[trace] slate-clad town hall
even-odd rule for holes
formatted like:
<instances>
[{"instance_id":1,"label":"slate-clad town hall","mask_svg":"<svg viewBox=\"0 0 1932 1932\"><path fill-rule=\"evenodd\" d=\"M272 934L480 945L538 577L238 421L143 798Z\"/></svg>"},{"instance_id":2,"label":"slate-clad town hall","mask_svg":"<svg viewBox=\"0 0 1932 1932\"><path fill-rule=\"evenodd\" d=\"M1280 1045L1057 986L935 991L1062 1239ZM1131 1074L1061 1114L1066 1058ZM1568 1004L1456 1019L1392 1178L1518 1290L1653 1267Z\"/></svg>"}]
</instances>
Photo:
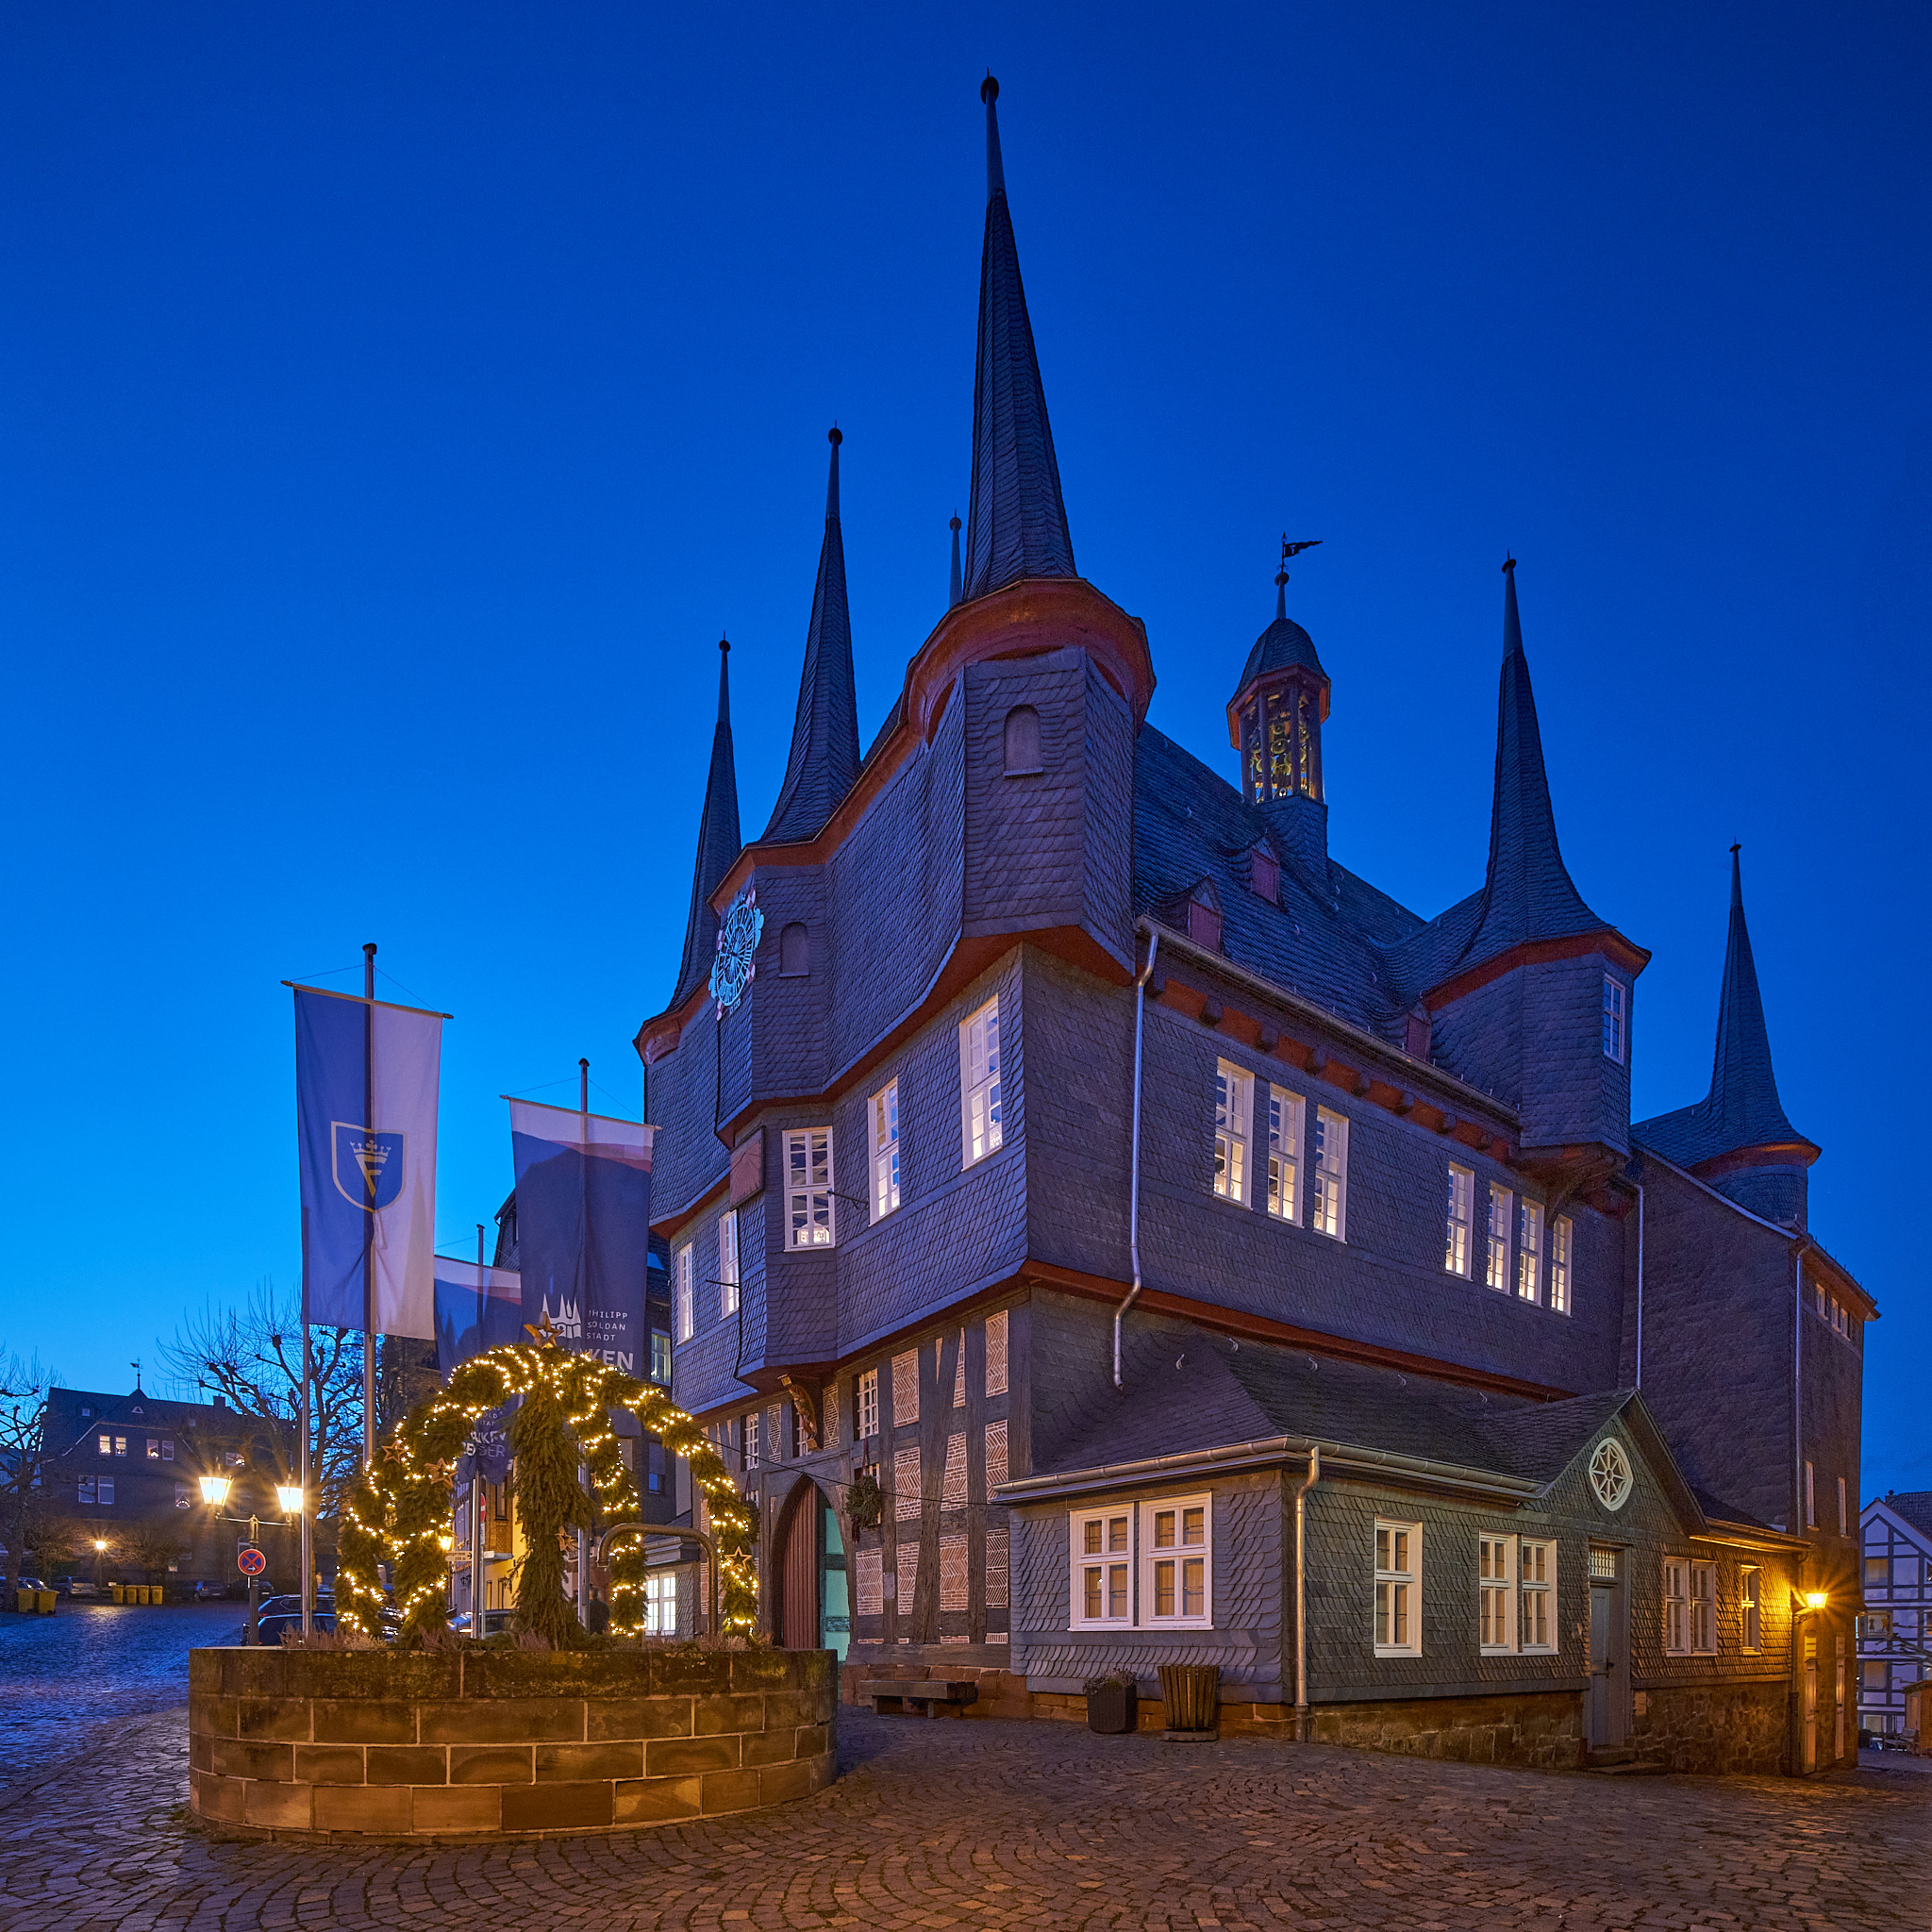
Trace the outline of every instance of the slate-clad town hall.
<instances>
[{"instance_id":1,"label":"slate-clad town hall","mask_svg":"<svg viewBox=\"0 0 1932 1932\"><path fill-rule=\"evenodd\" d=\"M769 824L742 836L725 659L677 983L638 1034L658 1136L653 1230L670 1245L675 1398L704 1421L763 1507L765 1616L782 1641L839 1649L848 1675L976 1677L975 1714L1068 1714L1090 1675L1190 1660L1221 1665L1223 1721L1437 1754L1560 1764L1632 1750L1679 1768L1808 1771L1852 1757L1860 1357L1874 1304L1808 1231L1806 1174L1820 1153L1781 1109L1733 853L1729 928L1708 1092L1653 1121L1629 1119L1643 949L1587 901L1560 856L1512 569L1505 565L1491 842L1464 900L1426 918L1333 859L1323 729L1338 693L1278 575L1274 616L1248 650L1228 642L1228 774L1208 768L1146 721L1156 665L1144 625L1078 575L1014 240L991 82L970 507L948 608L912 654L881 730L860 749L841 519L838 432L791 745Z\"/></svg>"}]
</instances>

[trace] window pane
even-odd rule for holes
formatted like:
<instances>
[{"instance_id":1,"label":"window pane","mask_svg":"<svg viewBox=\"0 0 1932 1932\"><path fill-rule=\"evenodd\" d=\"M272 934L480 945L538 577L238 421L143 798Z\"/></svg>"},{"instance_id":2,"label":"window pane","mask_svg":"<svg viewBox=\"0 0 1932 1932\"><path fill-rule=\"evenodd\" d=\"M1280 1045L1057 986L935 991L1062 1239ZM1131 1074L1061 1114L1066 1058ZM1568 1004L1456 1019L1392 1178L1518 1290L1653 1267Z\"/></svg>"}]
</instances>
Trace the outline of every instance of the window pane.
<instances>
[{"instance_id":1,"label":"window pane","mask_svg":"<svg viewBox=\"0 0 1932 1932\"><path fill-rule=\"evenodd\" d=\"M1098 1620L1103 1615L1102 1571L1100 1567L1094 1566L1085 1569L1084 1615L1091 1620Z\"/></svg>"},{"instance_id":2,"label":"window pane","mask_svg":"<svg viewBox=\"0 0 1932 1932\"><path fill-rule=\"evenodd\" d=\"M1197 1617L1205 1614L1205 1563L1203 1558L1193 1557L1185 1560L1182 1566L1182 1615L1190 1617Z\"/></svg>"},{"instance_id":3,"label":"window pane","mask_svg":"<svg viewBox=\"0 0 1932 1932\"><path fill-rule=\"evenodd\" d=\"M1183 1513L1182 1541L1185 1545L1202 1545L1205 1541L1205 1511L1203 1507L1188 1507Z\"/></svg>"},{"instance_id":4,"label":"window pane","mask_svg":"<svg viewBox=\"0 0 1932 1932\"><path fill-rule=\"evenodd\" d=\"M1155 1615L1158 1617L1173 1617L1175 1613L1175 1562L1170 1558L1155 1563Z\"/></svg>"},{"instance_id":5,"label":"window pane","mask_svg":"<svg viewBox=\"0 0 1932 1932\"><path fill-rule=\"evenodd\" d=\"M1111 1552L1122 1552L1126 1550L1128 1545L1128 1519L1124 1515L1109 1518L1108 1548Z\"/></svg>"},{"instance_id":6,"label":"window pane","mask_svg":"<svg viewBox=\"0 0 1932 1932\"><path fill-rule=\"evenodd\" d=\"M1124 1564L1108 1565L1108 1617L1124 1621L1127 1614L1127 1566Z\"/></svg>"},{"instance_id":7,"label":"window pane","mask_svg":"<svg viewBox=\"0 0 1932 1932\"><path fill-rule=\"evenodd\" d=\"M1391 1607L1390 1601L1391 1586L1385 1583L1376 1583L1374 1591L1375 1612L1375 1644L1387 1646L1390 1642Z\"/></svg>"},{"instance_id":8,"label":"window pane","mask_svg":"<svg viewBox=\"0 0 1932 1932\"><path fill-rule=\"evenodd\" d=\"M1088 1554L1099 1554L1102 1548L1102 1524L1097 1520L1091 1520L1084 1524L1084 1551Z\"/></svg>"},{"instance_id":9,"label":"window pane","mask_svg":"<svg viewBox=\"0 0 1932 1932\"><path fill-rule=\"evenodd\" d=\"M1175 1511L1169 1509L1155 1512L1155 1546L1163 1548L1174 1547L1175 1541Z\"/></svg>"}]
</instances>

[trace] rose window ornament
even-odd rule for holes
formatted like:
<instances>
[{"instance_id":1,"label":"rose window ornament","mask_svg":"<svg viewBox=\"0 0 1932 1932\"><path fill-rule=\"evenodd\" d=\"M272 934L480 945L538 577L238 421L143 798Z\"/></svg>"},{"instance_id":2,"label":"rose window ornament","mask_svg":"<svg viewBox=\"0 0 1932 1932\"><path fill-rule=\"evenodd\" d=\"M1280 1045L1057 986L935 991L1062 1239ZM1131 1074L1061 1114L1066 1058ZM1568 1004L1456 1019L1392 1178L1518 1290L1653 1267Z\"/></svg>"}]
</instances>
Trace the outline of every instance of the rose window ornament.
<instances>
[{"instance_id":1,"label":"rose window ornament","mask_svg":"<svg viewBox=\"0 0 1932 1932\"><path fill-rule=\"evenodd\" d=\"M1591 1484L1599 1502L1608 1510L1615 1511L1621 1508L1630 1494L1633 1478L1628 1458L1621 1444L1613 1440L1607 1440L1599 1445L1591 1461L1589 1471Z\"/></svg>"}]
</instances>

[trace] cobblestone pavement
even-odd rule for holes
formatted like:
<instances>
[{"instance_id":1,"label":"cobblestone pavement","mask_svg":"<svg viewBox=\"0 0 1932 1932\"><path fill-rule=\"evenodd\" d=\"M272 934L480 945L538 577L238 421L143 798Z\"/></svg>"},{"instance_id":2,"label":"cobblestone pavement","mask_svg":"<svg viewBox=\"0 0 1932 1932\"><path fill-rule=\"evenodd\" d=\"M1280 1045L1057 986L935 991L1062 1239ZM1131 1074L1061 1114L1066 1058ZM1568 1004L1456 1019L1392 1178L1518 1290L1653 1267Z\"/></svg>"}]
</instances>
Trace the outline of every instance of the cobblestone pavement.
<instances>
[{"instance_id":1,"label":"cobblestone pavement","mask_svg":"<svg viewBox=\"0 0 1932 1932\"><path fill-rule=\"evenodd\" d=\"M885 1719L841 1710L843 1777L822 1795L767 1813L650 1831L493 1847L319 1847L212 1841L183 1823L185 1712L145 1721L72 1776L0 1809L0 1924L12 1932L255 1932L255 1928L541 1925L733 1932L833 1925L891 1928L1469 1927L1925 1927L1932 1906L1932 1783L1857 1771L1809 1782L1541 1774L1241 1738L1208 1746L1095 1737L1071 1724Z\"/></svg>"}]
</instances>

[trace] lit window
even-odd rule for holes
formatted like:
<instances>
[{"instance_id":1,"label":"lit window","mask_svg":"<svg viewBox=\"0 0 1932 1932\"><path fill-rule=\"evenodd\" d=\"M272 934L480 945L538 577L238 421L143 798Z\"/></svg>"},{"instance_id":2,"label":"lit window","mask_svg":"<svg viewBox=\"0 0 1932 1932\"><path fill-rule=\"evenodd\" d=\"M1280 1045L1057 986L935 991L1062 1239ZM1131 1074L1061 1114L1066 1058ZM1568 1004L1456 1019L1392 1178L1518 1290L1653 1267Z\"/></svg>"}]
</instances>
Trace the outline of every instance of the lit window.
<instances>
[{"instance_id":1,"label":"lit window","mask_svg":"<svg viewBox=\"0 0 1932 1932\"><path fill-rule=\"evenodd\" d=\"M1498 1188L1492 1184L1489 1190L1490 1210L1486 1286L1507 1292L1510 1286L1510 1269L1511 1224L1515 1198L1509 1190Z\"/></svg>"},{"instance_id":2,"label":"lit window","mask_svg":"<svg viewBox=\"0 0 1932 1932\"><path fill-rule=\"evenodd\" d=\"M687 1243L675 1251L673 1260L674 1287L674 1319L676 1337L680 1342L691 1341L694 1327L694 1272L692 1244Z\"/></svg>"},{"instance_id":3,"label":"lit window","mask_svg":"<svg viewBox=\"0 0 1932 1932\"><path fill-rule=\"evenodd\" d=\"M1250 1078L1238 1068L1221 1060L1216 1067L1213 1193L1239 1205L1247 1201Z\"/></svg>"},{"instance_id":4,"label":"lit window","mask_svg":"<svg viewBox=\"0 0 1932 1932\"><path fill-rule=\"evenodd\" d=\"M1694 1654L1714 1655L1717 1651L1716 1591L1716 1566L1714 1562L1693 1562L1690 1566L1690 1648Z\"/></svg>"},{"instance_id":5,"label":"lit window","mask_svg":"<svg viewBox=\"0 0 1932 1932\"><path fill-rule=\"evenodd\" d=\"M1519 1648L1524 1652L1545 1652L1557 1649L1556 1590L1557 1546L1554 1541L1524 1540L1519 1542Z\"/></svg>"},{"instance_id":6,"label":"lit window","mask_svg":"<svg viewBox=\"0 0 1932 1932\"><path fill-rule=\"evenodd\" d=\"M1484 1652L1508 1651L1514 1648L1512 1619L1514 1597L1511 1574L1511 1538L1484 1535L1479 1538L1479 1644Z\"/></svg>"},{"instance_id":7,"label":"lit window","mask_svg":"<svg viewBox=\"0 0 1932 1932\"><path fill-rule=\"evenodd\" d=\"M1746 1565L1740 1569L1740 1613L1741 1648L1747 1652L1757 1653L1761 1647L1759 1607L1759 1571L1757 1566Z\"/></svg>"},{"instance_id":8,"label":"lit window","mask_svg":"<svg viewBox=\"0 0 1932 1932\"><path fill-rule=\"evenodd\" d=\"M1131 1510L1124 1507L1101 1513L1076 1514L1072 1518L1073 1568L1071 1604L1074 1628L1131 1624L1130 1584L1132 1558L1130 1545Z\"/></svg>"},{"instance_id":9,"label":"lit window","mask_svg":"<svg viewBox=\"0 0 1932 1932\"><path fill-rule=\"evenodd\" d=\"M970 1016L960 1026L963 1166L969 1167L1001 1147L1003 1137L999 1016L997 997Z\"/></svg>"},{"instance_id":10,"label":"lit window","mask_svg":"<svg viewBox=\"0 0 1932 1932\"><path fill-rule=\"evenodd\" d=\"M1541 1205L1524 1199L1522 1208L1522 1239L1518 1260L1518 1297L1533 1304L1540 1300L1543 1212Z\"/></svg>"},{"instance_id":11,"label":"lit window","mask_svg":"<svg viewBox=\"0 0 1932 1932\"><path fill-rule=\"evenodd\" d=\"M1346 1183L1348 1124L1344 1118L1318 1107L1313 1128L1311 1206L1310 1226L1339 1241L1346 1241Z\"/></svg>"},{"instance_id":12,"label":"lit window","mask_svg":"<svg viewBox=\"0 0 1932 1932\"><path fill-rule=\"evenodd\" d=\"M675 1571L646 1574L644 1581L644 1623L647 1635L672 1636L676 1634L676 1576Z\"/></svg>"},{"instance_id":13,"label":"lit window","mask_svg":"<svg viewBox=\"0 0 1932 1932\"><path fill-rule=\"evenodd\" d=\"M114 1437L114 1455L118 1457L125 1457L127 1454L127 1438L119 1434Z\"/></svg>"},{"instance_id":14,"label":"lit window","mask_svg":"<svg viewBox=\"0 0 1932 1932\"><path fill-rule=\"evenodd\" d=\"M1299 1222L1300 1205L1298 1182L1304 1108L1301 1098L1272 1085L1269 1090L1267 1212L1288 1222Z\"/></svg>"},{"instance_id":15,"label":"lit window","mask_svg":"<svg viewBox=\"0 0 1932 1932\"><path fill-rule=\"evenodd\" d=\"M1209 1497L1203 1495L1141 1505L1142 1624L1147 1626L1178 1625L1204 1627L1211 1624L1209 1524Z\"/></svg>"},{"instance_id":16,"label":"lit window","mask_svg":"<svg viewBox=\"0 0 1932 1932\"><path fill-rule=\"evenodd\" d=\"M1449 1168L1445 1260L1445 1269L1456 1275L1468 1277L1471 1266L1471 1225L1474 1176L1470 1170L1452 1164Z\"/></svg>"},{"instance_id":17,"label":"lit window","mask_svg":"<svg viewBox=\"0 0 1932 1932\"><path fill-rule=\"evenodd\" d=\"M827 1247L836 1243L832 1133L829 1127L788 1130L784 1136L788 1198L788 1246L793 1250Z\"/></svg>"},{"instance_id":18,"label":"lit window","mask_svg":"<svg viewBox=\"0 0 1932 1932\"><path fill-rule=\"evenodd\" d=\"M1603 1052L1605 1057L1619 1064L1625 1060L1626 1014L1626 991L1619 980L1607 974L1604 981L1603 1022Z\"/></svg>"},{"instance_id":19,"label":"lit window","mask_svg":"<svg viewBox=\"0 0 1932 1932\"><path fill-rule=\"evenodd\" d=\"M1690 1650L1689 1564L1681 1559L1666 1558L1663 1565L1664 1648L1666 1655L1688 1655Z\"/></svg>"},{"instance_id":20,"label":"lit window","mask_svg":"<svg viewBox=\"0 0 1932 1932\"><path fill-rule=\"evenodd\" d=\"M1416 1656L1421 1654L1420 1551L1422 1533L1421 1524L1377 1521L1374 1524L1374 1643L1376 1656Z\"/></svg>"},{"instance_id":21,"label":"lit window","mask_svg":"<svg viewBox=\"0 0 1932 1932\"><path fill-rule=\"evenodd\" d=\"M652 1366L651 1371L652 1379L668 1387L672 1379L672 1337L668 1331L653 1329L651 1335Z\"/></svg>"},{"instance_id":22,"label":"lit window","mask_svg":"<svg viewBox=\"0 0 1932 1932\"><path fill-rule=\"evenodd\" d=\"M1570 1313L1572 1301L1572 1265L1574 1231L1572 1220L1567 1216L1558 1216L1552 1224L1552 1236L1548 1306L1553 1312Z\"/></svg>"},{"instance_id":23,"label":"lit window","mask_svg":"<svg viewBox=\"0 0 1932 1932\"><path fill-rule=\"evenodd\" d=\"M861 1442L879 1434L879 1371L874 1368L860 1374L858 1380L858 1436Z\"/></svg>"},{"instance_id":24,"label":"lit window","mask_svg":"<svg viewBox=\"0 0 1932 1932\"><path fill-rule=\"evenodd\" d=\"M719 1278L721 1317L729 1317L738 1313L741 1303L741 1281L737 1213L728 1209L719 1220Z\"/></svg>"},{"instance_id":25,"label":"lit window","mask_svg":"<svg viewBox=\"0 0 1932 1932\"><path fill-rule=\"evenodd\" d=\"M97 1439L99 1455L105 1457L112 1455L112 1439L110 1434L101 1433Z\"/></svg>"},{"instance_id":26,"label":"lit window","mask_svg":"<svg viewBox=\"0 0 1932 1932\"><path fill-rule=\"evenodd\" d=\"M191 1508L192 1501L189 1485L178 1482L175 1486L174 1506L178 1509Z\"/></svg>"},{"instance_id":27,"label":"lit window","mask_svg":"<svg viewBox=\"0 0 1932 1932\"><path fill-rule=\"evenodd\" d=\"M896 1079L872 1097L870 1105L874 1180L874 1215L875 1219L891 1213L900 1206L899 1098Z\"/></svg>"},{"instance_id":28,"label":"lit window","mask_svg":"<svg viewBox=\"0 0 1932 1932\"><path fill-rule=\"evenodd\" d=\"M146 1452L147 1459L154 1460L160 1460L160 1442L158 1438L146 1438Z\"/></svg>"}]
</instances>

